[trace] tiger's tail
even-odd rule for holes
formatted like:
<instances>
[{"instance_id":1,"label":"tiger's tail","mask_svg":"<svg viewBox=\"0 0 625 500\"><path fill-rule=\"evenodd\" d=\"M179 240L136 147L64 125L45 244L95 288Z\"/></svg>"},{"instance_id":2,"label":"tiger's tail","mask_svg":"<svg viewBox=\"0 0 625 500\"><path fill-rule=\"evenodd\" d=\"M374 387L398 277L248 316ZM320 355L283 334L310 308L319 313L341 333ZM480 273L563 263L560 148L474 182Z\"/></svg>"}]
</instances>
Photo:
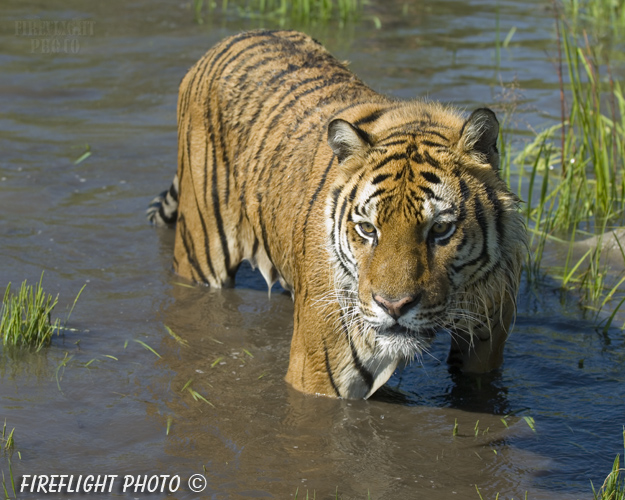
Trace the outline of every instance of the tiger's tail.
<instances>
[{"instance_id":1,"label":"tiger's tail","mask_svg":"<svg viewBox=\"0 0 625 500\"><path fill-rule=\"evenodd\" d=\"M164 191L152 200L146 212L149 222L157 226L163 226L172 225L176 223L178 212L178 208L179 186L178 177L176 174L169 189Z\"/></svg>"}]
</instances>

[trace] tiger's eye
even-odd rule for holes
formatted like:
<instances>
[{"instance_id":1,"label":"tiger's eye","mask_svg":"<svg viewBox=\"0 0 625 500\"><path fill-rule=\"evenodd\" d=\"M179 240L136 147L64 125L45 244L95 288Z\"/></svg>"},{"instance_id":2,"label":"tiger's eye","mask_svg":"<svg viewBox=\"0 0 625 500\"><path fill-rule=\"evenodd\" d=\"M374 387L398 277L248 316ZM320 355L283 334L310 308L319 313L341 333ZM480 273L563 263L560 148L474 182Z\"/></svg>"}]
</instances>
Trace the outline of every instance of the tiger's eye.
<instances>
[{"instance_id":1,"label":"tiger's eye","mask_svg":"<svg viewBox=\"0 0 625 500\"><path fill-rule=\"evenodd\" d=\"M432 226L431 231L435 237L439 237L448 234L453 228L453 224L450 222L437 222Z\"/></svg>"},{"instance_id":2,"label":"tiger's eye","mask_svg":"<svg viewBox=\"0 0 625 500\"><path fill-rule=\"evenodd\" d=\"M367 222L363 222L358 224L358 226L361 232L366 236L372 237L375 236L376 232L377 232L375 226L372 224Z\"/></svg>"}]
</instances>

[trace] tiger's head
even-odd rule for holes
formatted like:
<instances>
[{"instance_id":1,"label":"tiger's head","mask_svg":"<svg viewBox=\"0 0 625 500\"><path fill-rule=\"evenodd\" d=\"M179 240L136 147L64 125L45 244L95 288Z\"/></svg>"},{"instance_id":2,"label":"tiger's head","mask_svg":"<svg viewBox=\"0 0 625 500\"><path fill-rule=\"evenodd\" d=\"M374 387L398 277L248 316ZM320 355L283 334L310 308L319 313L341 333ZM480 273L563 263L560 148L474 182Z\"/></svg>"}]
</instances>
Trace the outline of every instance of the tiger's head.
<instances>
[{"instance_id":1,"label":"tiger's head","mask_svg":"<svg viewBox=\"0 0 625 500\"><path fill-rule=\"evenodd\" d=\"M499 157L496 145L499 127L495 114L487 108L478 109L465 121L456 113L437 105L418 103L396 110L387 111L367 130L338 117L328 125L328 142L339 162L340 171L327 202L326 223L329 242L328 249L334 266L335 292L341 307L342 321L352 335L361 335L381 356L410 359L428 348L436 332L442 329L458 330L469 335L487 336L490 323L502 315L504 304L514 303L524 246L524 226L518 211L518 199L498 176Z\"/></svg>"}]
</instances>

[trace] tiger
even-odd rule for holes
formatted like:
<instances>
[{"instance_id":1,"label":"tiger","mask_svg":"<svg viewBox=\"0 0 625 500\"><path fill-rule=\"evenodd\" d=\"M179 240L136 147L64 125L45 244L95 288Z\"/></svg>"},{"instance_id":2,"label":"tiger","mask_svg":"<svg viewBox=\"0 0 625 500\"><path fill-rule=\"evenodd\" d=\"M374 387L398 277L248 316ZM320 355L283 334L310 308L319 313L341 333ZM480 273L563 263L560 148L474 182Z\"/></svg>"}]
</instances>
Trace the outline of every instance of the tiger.
<instances>
[{"instance_id":1,"label":"tiger","mask_svg":"<svg viewBox=\"0 0 625 500\"><path fill-rule=\"evenodd\" d=\"M215 45L183 76L178 95L178 170L170 188L152 201L147 214L152 224L175 226L173 265L177 275L217 288L233 286L238 267L245 260L260 270L270 289L278 281L294 301L294 320L286 382L303 393L350 399L368 398L389 379L398 366L428 353L437 332L448 332L452 339L447 361L451 369L471 374L486 373L501 367L505 342L516 310L516 300L526 242L526 229L519 210L520 200L499 176L498 121L494 112L483 106L466 117L454 107L425 99L401 100L371 90L317 41L298 31L258 31L242 32Z\"/></svg>"}]
</instances>

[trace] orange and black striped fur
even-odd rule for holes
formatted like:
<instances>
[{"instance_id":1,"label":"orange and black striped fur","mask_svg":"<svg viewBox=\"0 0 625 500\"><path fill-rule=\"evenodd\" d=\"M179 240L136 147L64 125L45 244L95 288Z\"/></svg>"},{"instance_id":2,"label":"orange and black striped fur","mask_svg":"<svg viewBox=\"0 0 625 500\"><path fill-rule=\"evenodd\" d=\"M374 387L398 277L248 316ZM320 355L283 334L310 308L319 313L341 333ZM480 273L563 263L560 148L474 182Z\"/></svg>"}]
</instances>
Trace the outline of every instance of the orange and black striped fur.
<instances>
[{"instance_id":1,"label":"orange and black striped fur","mask_svg":"<svg viewBox=\"0 0 625 500\"><path fill-rule=\"evenodd\" d=\"M453 334L449 362L468 372L484 372L499 368L510 322L514 314L521 263L525 249L525 229L518 211L518 201L498 176L498 123L493 112L482 107L465 119L456 111L436 103L397 100L375 93L315 41L302 33L254 31L228 38L211 49L184 77L179 91L179 167L172 187L155 200L147 212L155 224L176 223L174 267L180 275L217 288L232 284L239 264L246 259L259 268L269 285L279 280L294 298L294 327L287 381L301 391L345 398L368 397L389 378L399 362L409 360L427 350L436 331L445 330Z\"/></svg>"}]
</instances>

